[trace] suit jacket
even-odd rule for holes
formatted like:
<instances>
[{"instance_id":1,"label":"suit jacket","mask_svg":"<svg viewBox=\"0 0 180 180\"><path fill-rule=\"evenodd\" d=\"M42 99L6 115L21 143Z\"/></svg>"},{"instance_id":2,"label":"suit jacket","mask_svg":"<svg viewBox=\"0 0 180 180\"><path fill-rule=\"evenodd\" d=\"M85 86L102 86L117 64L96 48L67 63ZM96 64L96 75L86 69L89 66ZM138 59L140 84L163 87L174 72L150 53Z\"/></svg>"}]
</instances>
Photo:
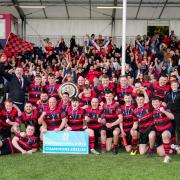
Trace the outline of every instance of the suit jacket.
<instances>
[{"instance_id":1,"label":"suit jacket","mask_svg":"<svg viewBox=\"0 0 180 180\"><path fill-rule=\"evenodd\" d=\"M15 74L13 75L8 73L4 71L4 64L1 63L0 66L0 75L6 78L8 82L5 89L6 89L6 93L8 93L8 98L12 99L15 102L24 103L25 101L25 95L27 88L30 84L30 80L26 77L25 78L24 76L22 81L23 81L22 85L21 85L19 80Z\"/></svg>"}]
</instances>

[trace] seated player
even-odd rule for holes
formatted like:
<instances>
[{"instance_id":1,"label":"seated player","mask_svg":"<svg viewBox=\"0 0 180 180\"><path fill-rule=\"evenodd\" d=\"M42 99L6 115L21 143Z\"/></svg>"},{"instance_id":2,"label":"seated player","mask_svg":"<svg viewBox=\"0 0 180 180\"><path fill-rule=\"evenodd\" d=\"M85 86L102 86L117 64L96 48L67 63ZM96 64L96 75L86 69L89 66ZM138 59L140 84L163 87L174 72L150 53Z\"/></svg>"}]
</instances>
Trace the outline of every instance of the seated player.
<instances>
[{"instance_id":1,"label":"seated player","mask_svg":"<svg viewBox=\"0 0 180 180\"><path fill-rule=\"evenodd\" d=\"M37 151L38 143L38 138L34 136L34 132L35 130L34 126L30 125L28 125L25 131L26 132L21 132L15 135L12 140L12 142L10 138L3 139L5 140L0 141L0 155L4 155L16 153L27 154L31 154L36 152Z\"/></svg>"},{"instance_id":2,"label":"seated player","mask_svg":"<svg viewBox=\"0 0 180 180\"><path fill-rule=\"evenodd\" d=\"M135 108L133 116L134 116L135 122L134 120L133 130L137 130L139 127L139 152L142 156L143 155L149 150L149 153L150 157L153 153L155 140L156 133L155 132L154 123L152 117L152 110L151 110L148 102L149 102L148 96L145 92L143 96L143 94L138 94L136 98L137 106L137 108ZM144 96L145 95L147 96Z\"/></svg>"},{"instance_id":3,"label":"seated player","mask_svg":"<svg viewBox=\"0 0 180 180\"><path fill-rule=\"evenodd\" d=\"M79 107L79 99L77 98L72 98L71 105L68 110L66 115L67 123L67 130L72 131L85 131L89 134L89 138L90 152L94 154L99 154L94 148L95 139L94 135L94 131L93 130L88 128L85 124L85 110Z\"/></svg>"},{"instance_id":4,"label":"seated player","mask_svg":"<svg viewBox=\"0 0 180 180\"><path fill-rule=\"evenodd\" d=\"M157 150L157 151L160 156L164 155L165 156L164 161L164 163L169 163L171 159L169 153L170 155L170 141L174 131L171 120L174 119L174 115L169 111L171 110L165 110L164 107L161 106L161 103L159 97L155 97L152 99L153 113L153 118L155 126L156 132Z\"/></svg>"},{"instance_id":5,"label":"seated player","mask_svg":"<svg viewBox=\"0 0 180 180\"><path fill-rule=\"evenodd\" d=\"M132 103L132 98L131 94L127 93L124 96L124 100L125 104L120 106L122 114L122 119L120 120L120 124L121 134L123 138L124 139L125 139L126 144L124 144L125 148L127 152L131 152L131 155L135 155L137 151L138 135L137 130L133 128L134 121L133 116L134 105Z\"/></svg>"},{"instance_id":6,"label":"seated player","mask_svg":"<svg viewBox=\"0 0 180 180\"><path fill-rule=\"evenodd\" d=\"M119 104L117 102L113 101L113 95L112 93L107 91L105 95L106 102L103 105L102 114L101 118L102 118L103 127L102 127L100 132L101 136L101 151L103 152L107 151L111 151L113 146L114 146L113 151L116 155L118 152L119 139L120 129L119 125L120 123L120 119L122 119L120 112ZM112 141L113 139L113 143L112 145Z\"/></svg>"}]
</instances>

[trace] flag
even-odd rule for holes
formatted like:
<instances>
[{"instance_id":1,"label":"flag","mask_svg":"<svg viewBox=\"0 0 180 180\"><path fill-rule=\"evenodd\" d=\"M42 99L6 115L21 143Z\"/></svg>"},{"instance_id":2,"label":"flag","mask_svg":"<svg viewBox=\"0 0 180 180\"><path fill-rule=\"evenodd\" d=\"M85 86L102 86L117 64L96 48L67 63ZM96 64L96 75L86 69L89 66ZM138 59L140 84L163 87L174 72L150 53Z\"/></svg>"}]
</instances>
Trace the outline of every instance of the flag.
<instances>
[{"instance_id":1,"label":"flag","mask_svg":"<svg viewBox=\"0 0 180 180\"><path fill-rule=\"evenodd\" d=\"M24 40L24 39L19 38L18 36L12 33L11 32L6 43L5 50L6 54L14 54L16 57L18 54L19 53L25 53L27 51L32 51L33 49L33 44Z\"/></svg>"}]
</instances>

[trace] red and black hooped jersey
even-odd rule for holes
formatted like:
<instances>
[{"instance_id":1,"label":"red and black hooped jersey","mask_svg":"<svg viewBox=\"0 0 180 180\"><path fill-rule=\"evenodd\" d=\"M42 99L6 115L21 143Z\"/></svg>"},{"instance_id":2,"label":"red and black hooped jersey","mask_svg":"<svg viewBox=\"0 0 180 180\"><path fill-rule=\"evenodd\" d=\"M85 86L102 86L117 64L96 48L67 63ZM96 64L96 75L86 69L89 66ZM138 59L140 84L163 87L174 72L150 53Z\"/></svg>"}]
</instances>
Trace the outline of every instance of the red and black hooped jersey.
<instances>
[{"instance_id":1,"label":"red and black hooped jersey","mask_svg":"<svg viewBox=\"0 0 180 180\"><path fill-rule=\"evenodd\" d=\"M34 149L32 148L37 148L38 146L38 138L34 136L29 136L21 137L20 135L15 135L20 138L19 139L18 143L20 147L27 151L30 150ZM16 149L17 153L18 152L20 151Z\"/></svg>"},{"instance_id":2,"label":"red and black hooped jersey","mask_svg":"<svg viewBox=\"0 0 180 180\"><path fill-rule=\"evenodd\" d=\"M12 125L7 124L6 121L8 119L13 122L21 123L20 122L18 118L18 114L17 110L13 107L12 111L9 113L4 109L1 111L0 123L1 125L0 126L3 127L9 127Z\"/></svg>"},{"instance_id":3,"label":"red and black hooped jersey","mask_svg":"<svg viewBox=\"0 0 180 180\"><path fill-rule=\"evenodd\" d=\"M60 98L58 92L59 91L57 91L60 85L58 84L56 84L52 86L50 85L46 85L45 90L47 91L49 99L51 97L55 97L58 101Z\"/></svg>"},{"instance_id":4,"label":"red and black hooped jersey","mask_svg":"<svg viewBox=\"0 0 180 180\"><path fill-rule=\"evenodd\" d=\"M48 102L44 103L40 103L37 105L38 109L37 109L40 115L44 110L45 112L48 108Z\"/></svg>"},{"instance_id":5,"label":"red and black hooped jersey","mask_svg":"<svg viewBox=\"0 0 180 180\"><path fill-rule=\"evenodd\" d=\"M125 87L127 88L121 88L121 86L119 85L117 85L116 92L118 100L122 102L123 100L124 102L124 95L127 93L132 94L133 88L130 86Z\"/></svg>"},{"instance_id":6,"label":"red and black hooped jersey","mask_svg":"<svg viewBox=\"0 0 180 180\"><path fill-rule=\"evenodd\" d=\"M113 102L109 105L105 103L103 104L103 108L101 118L105 118L106 119L106 123L111 123L115 122L118 118L118 115L121 113L120 110L119 104L117 102Z\"/></svg>"},{"instance_id":7,"label":"red and black hooped jersey","mask_svg":"<svg viewBox=\"0 0 180 180\"><path fill-rule=\"evenodd\" d=\"M29 88L29 92L28 90L29 94L29 101L34 104L40 99L40 96L44 88L43 86L39 85L31 84Z\"/></svg>"},{"instance_id":8,"label":"red and black hooped jersey","mask_svg":"<svg viewBox=\"0 0 180 180\"><path fill-rule=\"evenodd\" d=\"M134 121L138 120L133 118L134 105L126 106L127 105L123 105L121 106L120 106L122 117L123 115L123 128L124 132L129 132L133 126Z\"/></svg>"},{"instance_id":9,"label":"red and black hooped jersey","mask_svg":"<svg viewBox=\"0 0 180 180\"><path fill-rule=\"evenodd\" d=\"M142 133L147 133L154 128L154 124L152 115L152 111L149 106L149 104L145 104L144 106L140 108L136 108L134 111L134 117L133 117L135 121L138 121L139 127L139 131Z\"/></svg>"},{"instance_id":10,"label":"red and black hooped jersey","mask_svg":"<svg viewBox=\"0 0 180 180\"><path fill-rule=\"evenodd\" d=\"M102 125L102 124L98 122L98 120L101 116L102 112L102 110L97 109L93 109L90 107L86 109L86 116L89 117L90 121L87 123L88 128L93 129L98 129L103 126Z\"/></svg>"},{"instance_id":11,"label":"red and black hooped jersey","mask_svg":"<svg viewBox=\"0 0 180 180\"><path fill-rule=\"evenodd\" d=\"M76 109L78 110L73 110L72 107L70 107L67 112L66 117L68 120L68 122L67 122L70 127L71 127L73 131L77 131L82 129L83 127L84 120L85 114L85 110L81 108Z\"/></svg>"},{"instance_id":12,"label":"red and black hooped jersey","mask_svg":"<svg viewBox=\"0 0 180 180\"><path fill-rule=\"evenodd\" d=\"M38 124L38 120L39 116L38 112L35 108L32 113L33 114L28 116L26 113L27 112L23 112L21 117L20 118L21 122L24 124L26 125L24 126L31 125L36 126Z\"/></svg>"},{"instance_id":13,"label":"red and black hooped jersey","mask_svg":"<svg viewBox=\"0 0 180 180\"><path fill-rule=\"evenodd\" d=\"M93 95L89 97L84 97L83 95L80 101L80 107L84 106L85 105L91 105L91 101L94 96Z\"/></svg>"},{"instance_id":14,"label":"red and black hooped jersey","mask_svg":"<svg viewBox=\"0 0 180 180\"><path fill-rule=\"evenodd\" d=\"M156 130L160 132L162 132L169 129L173 127L172 124L171 119L170 119L163 113L159 110L155 110L154 108L153 113L153 118ZM170 112L170 110L166 110L169 112Z\"/></svg>"},{"instance_id":15,"label":"red and black hooped jersey","mask_svg":"<svg viewBox=\"0 0 180 180\"><path fill-rule=\"evenodd\" d=\"M56 109L52 111L49 109L48 109L44 112L46 112L45 118L44 116L44 120L47 125L47 130L53 130L57 128L59 128L60 124L61 126L62 118L64 118L63 114L61 113L63 112L60 112L59 108L56 108Z\"/></svg>"},{"instance_id":16,"label":"red and black hooped jersey","mask_svg":"<svg viewBox=\"0 0 180 180\"><path fill-rule=\"evenodd\" d=\"M162 86L164 87L159 86L159 84L160 83L156 82L152 85L153 92L153 96L157 96L162 99L165 98L165 97L170 90L170 86L168 85Z\"/></svg>"},{"instance_id":17,"label":"red and black hooped jersey","mask_svg":"<svg viewBox=\"0 0 180 180\"><path fill-rule=\"evenodd\" d=\"M116 89L115 84L110 82L108 87L105 88L101 85L98 86L94 88L96 95L97 98L101 101L105 102L105 93L107 92L111 92L115 97L116 92L115 91Z\"/></svg>"},{"instance_id":18,"label":"red and black hooped jersey","mask_svg":"<svg viewBox=\"0 0 180 180\"><path fill-rule=\"evenodd\" d=\"M60 112L65 113L67 113L69 106L70 108L70 103L65 104L61 101L58 106L58 110L59 108Z\"/></svg>"}]
</instances>

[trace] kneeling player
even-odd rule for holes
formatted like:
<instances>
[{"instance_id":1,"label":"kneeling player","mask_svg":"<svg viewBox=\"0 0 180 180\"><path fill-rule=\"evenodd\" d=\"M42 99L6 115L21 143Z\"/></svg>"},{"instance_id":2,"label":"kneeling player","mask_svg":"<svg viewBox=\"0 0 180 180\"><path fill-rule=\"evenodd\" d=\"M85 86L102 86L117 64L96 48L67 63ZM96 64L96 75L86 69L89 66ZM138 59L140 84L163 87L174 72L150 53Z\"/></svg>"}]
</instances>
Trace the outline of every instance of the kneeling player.
<instances>
[{"instance_id":1,"label":"kneeling player","mask_svg":"<svg viewBox=\"0 0 180 180\"><path fill-rule=\"evenodd\" d=\"M138 128L139 126L139 134L140 132L139 141L139 151L141 155L145 154L149 148L149 154L150 156L153 154L155 138L156 133L155 135L154 123L152 117L152 112L150 108L148 103L146 103L150 100L146 97L146 99L143 94L138 94L136 98L137 106L137 107L134 111L134 118L135 118L138 120L134 122L134 129L135 127ZM148 145L149 143L149 147Z\"/></svg>"},{"instance_id":2,"label":"kneeling player","mask_svg":"<svg viewBox=\"0 0 180 180\"><path fill-rule=\"evenodd\" d=\"M106 148L107 151L111 151L113 146L114 145L114 147L113 151L116 155L118 152L119 146L118 148L119 143L119 139L120 129L119 125L121 117L120 110L119 106L117 102L113 101L113 94L110 92L106 92L105 97L106 101L103 105L102 114L102 123L104 123L104 126L102 127L100 132L101 136L101 151L104 152ZM112 144L112 139L114 144Z\"/></svg>"},{"instance_id":3,"label":"kneeling player","mask_svg":"<svg viewBox=\"0 0 180 180\"><path fill-rule=\"evenodd\" d=\"M90 152L94 154L99 154L94 148L95 139L94 135L94 131L91 129L87 128L87 126L85 126L85 110L79 107L79 99L77 98L72 98L71 105L68 110L66 114L67 124L68 124L67 129L67 130L72 131L86 131L89 135Z\"/></svg>"},{"instance_id":4,"label":"kneeling player","mask_svg":"<svg viewBox=\"0 0 180 180\"><path fill-rule=\"evenodd\" d=\"M169 155L170 153L170 143L171 137L173 133L174 130L172 124L171 120L174 119L174 115L169 111L171 110L165 110L164 107L161 107L161 103L158 97L154 97L152 100L152 105L154 109L153 112L153 118L155 126L156 132L157 136L156 134L157 146L158 144L157 150L158 154L162 156L163 155L165 156L164 161L164 163L169 163L169 162L171 159ZM163 143L163 147L162 149L162 145Z\"/></svg>"}]
</instances>

